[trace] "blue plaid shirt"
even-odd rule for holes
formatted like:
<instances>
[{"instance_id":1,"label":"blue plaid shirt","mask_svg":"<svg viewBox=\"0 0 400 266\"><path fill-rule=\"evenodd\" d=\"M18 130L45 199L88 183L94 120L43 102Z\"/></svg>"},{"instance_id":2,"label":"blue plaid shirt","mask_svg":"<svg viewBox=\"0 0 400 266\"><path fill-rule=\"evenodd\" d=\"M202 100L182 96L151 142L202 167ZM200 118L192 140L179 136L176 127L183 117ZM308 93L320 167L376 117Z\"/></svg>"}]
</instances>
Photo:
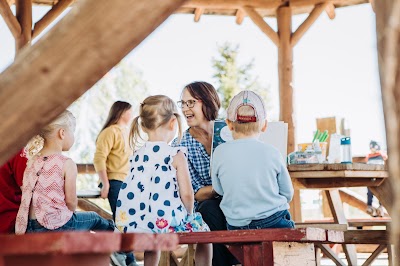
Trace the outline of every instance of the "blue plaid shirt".
<instances>
[{"instance_id":1,"label":"blue plaid shirt","mask_svg":"<svg viewBox=\"0 0 400 266\"><path fill-rule=\"evenodd\" d=\"M196 194L199 189L205 186L211 186L212 184L210 173L210 157L207 153L203 145L191 136L188 129L184 133L181 141L179 144L177 138L172 142L171 146L175 147L182 146L187 148L189 172L190 172L192 186L195 194Z\"/></svg>"}]
</instances>

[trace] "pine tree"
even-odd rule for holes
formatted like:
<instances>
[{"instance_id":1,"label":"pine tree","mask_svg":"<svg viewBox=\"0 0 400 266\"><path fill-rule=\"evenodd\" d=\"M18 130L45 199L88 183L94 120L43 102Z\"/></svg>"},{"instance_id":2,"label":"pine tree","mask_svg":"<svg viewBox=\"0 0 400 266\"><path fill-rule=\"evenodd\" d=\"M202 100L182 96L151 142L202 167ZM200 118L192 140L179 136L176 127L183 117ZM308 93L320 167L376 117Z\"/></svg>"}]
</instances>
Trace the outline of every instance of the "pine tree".
<instances>
[{"instance_id":1,"label":"pine tree","mask_svg":"<svg viewBox=\"0 0 400 266\"><path fill-rule=\"evenodd\" d=\"M217 58L212 58L213 67L216 72L213 77L217 80L217 90L220 95L222 107L225 111L226 110L231 99L239 92L243 90L251 90L259 94L264 99L267 109L270 109L270 88L261 85L256 76L256 79L251 75L254 65L254 59L247 64L241 65L238 64L237 59L239 52L239 45L234 46L230 43L226 43L218 47L219 54Z\"/></svg>"}]
</instances>

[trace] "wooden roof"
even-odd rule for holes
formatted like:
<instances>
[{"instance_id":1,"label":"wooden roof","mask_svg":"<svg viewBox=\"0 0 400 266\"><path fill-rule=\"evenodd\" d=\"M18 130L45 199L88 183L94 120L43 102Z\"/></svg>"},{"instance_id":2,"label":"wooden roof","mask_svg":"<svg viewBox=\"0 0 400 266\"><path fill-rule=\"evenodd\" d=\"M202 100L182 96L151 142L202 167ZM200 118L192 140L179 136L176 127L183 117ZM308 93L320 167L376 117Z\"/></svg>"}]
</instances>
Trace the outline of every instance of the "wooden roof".
<instances>
[{"instance_id":1,"label":"wooden roof","mask_svg":"<svg viewBox=\"0 0 400 266\"><path fill-rule=\"evenodd\" d=\"M290 6L293 14L297 14L310 13L316 5L327 2L331 3L336 8L351 6L370 2L367 0L189 0L183 4L175 13L178 13L199 15L203 14L208 15L219 15L236 16L240 7L244 6L253 7L262 17L276 17L276 11L278 7L285 6ZM32 2L37 5L49 5L51 6L56 4L61 0L33 0ZM12 5L16 0L6 0Z\"/></svg>"}]
</instances>

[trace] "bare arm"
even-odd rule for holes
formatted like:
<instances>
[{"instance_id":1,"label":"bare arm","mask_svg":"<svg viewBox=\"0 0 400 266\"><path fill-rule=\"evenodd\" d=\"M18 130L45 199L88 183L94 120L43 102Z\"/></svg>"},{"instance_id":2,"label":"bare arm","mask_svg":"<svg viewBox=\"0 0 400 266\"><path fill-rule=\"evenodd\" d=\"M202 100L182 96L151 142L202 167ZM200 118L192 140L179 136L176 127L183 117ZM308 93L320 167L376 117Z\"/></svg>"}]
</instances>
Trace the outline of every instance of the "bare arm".
<instances>
[{"instance_id":1,"label":"bare arm","mask_svg":"<svg viewBox=\"0 0 400 266\"><path fill-rule=\"evenodd\" d=\"M97 172L97 173L102 184L101 192L100 197L106 199L108 196L110 186L109 183L108 176L106 170L101 170Z\"/></svg>"},{"instance_id":2,"label":"bare arm","mask_svg":"<svg viewBox=\"0 0 400 266\"><path fill-rule=\"evenodd\" d=\"M110 128L105 128L100 134L96 142L96 150L94 156L93 162L100 181L102 184L101 193L100 197L104 199L108 197L109 189L110 186L109 183L106 166L107 159L114 144L114 131Z\"/></svg>"},{"instance_id":3,"label":"bare arm","mask_svg":"<svg viewBox=\"0 0 400 266\"><path fill-rule=\"evenodd\" d=\"M77 167L75 163L70 159L68 160L67 160L64 166L64 177L65 187L64 185L65 193L65 198L67 207L72 211L75 211L77 204L76 185L77 171Z\"/></svg>"},{"instance_id":4,"label":"bare arm","mask_svg":"<svg viewBox=\"0 0 400 266\"><path fill-rule=\"evenodd\" d=\"M191 184L189 171L188 169L187 160L185 156L182 152L178 152L173 158L173 164L172 162L173 167L177 170L177 179L179 187L179 191L181 199L188 213L191 214L193 211L194 204L194 200L193 189Z\"/></svg>"},{"instance_id":5,"label":"bare arm","mask_svg":"<svg viewBox=\"0 0 400 266\"><path fill-rule=\"evenodd\" d=\"M196 200L197 201L201 202L202 201L214 198L218 194L213 190L212 186L205 186L201 188L200 188L194 196Z\"/></svg>"}]
</instances>

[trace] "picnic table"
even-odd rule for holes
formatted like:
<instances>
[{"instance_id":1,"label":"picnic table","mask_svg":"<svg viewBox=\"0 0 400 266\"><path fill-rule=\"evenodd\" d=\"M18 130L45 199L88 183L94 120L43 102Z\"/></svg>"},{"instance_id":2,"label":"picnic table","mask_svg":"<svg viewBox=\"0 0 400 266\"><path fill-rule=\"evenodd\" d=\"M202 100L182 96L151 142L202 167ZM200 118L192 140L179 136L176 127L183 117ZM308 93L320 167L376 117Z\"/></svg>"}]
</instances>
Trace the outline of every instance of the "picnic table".
<instances>
[{"instance_id":1,"label":"picnic table","mask_svg":"<svg viewBox=\"0 0 400 266\"><path fill-rule=\"evenodd\" d=\"M320 189L324 191L327 197L330 209L333 215L333 225L313 224L302 223L299 227L305 227L314 226L327 229L340 230L344 231L345 240L343 247L349 265L357 265L357 254L354 244L368 244L375 243L380 245L368 260L370 262L375 258L383 251L383 247L388 248L388 254L390 249L388 234L386 230L348 230L349 224L347 219L344 213L343 206L339 191L339 188L346 187L363 187L367 186L377 190L389 176L385 165L371 165L359 163L352 164L313 164L289 165L288 169L294 185L297 189ZM92 192L86 193L82 192L79 198L80 207L85 210L96 210L98 207L87 199L99 197ZM344 265L343 263L326 244L320 244L319 246L325 254L326 254L339 265ZM80 173L94 173L94 169L92 165L78 165L78 169ZM381 198L386 194L381 192L378 199L382 202L390 202L390 199ZM369 238L367 234L373 234L374 238Z\"/></svg>"},{"instance_id":2,"label":"picnic table","mask_svg":"<svg viewBox=\"0 0 400 266\"><path fill-rule=\"evenodd\" d=\"M366 187L376 188L383 184L386 178L388 178L388 173L384 165L371 165L359 163L351 164L311 164L289 165L288 169L294 185L297 189L320 189L325 192L333 218L335 224L348 226L349 225L343 209L343 204L339 192L339 188L346 187ZM355 241L350 241L355 238L348 237L349 241L344 241L343 248L349 265L357 265L357 257L356 250L354 245ZM387 232L381 232L380 236L375 239L375 243L383 245L383 242L388 243ZM354 234L364 235L368 231L358 230L358 232L350 231L345 230L345 240L347 233L354 236ZM325 252L330 253L329 247L324 246ZM379 199L386 203L388 199L382 199L382 194ZM340 259L335 258L336 262L341 265ZM377 250L383 250L380 245ZM373 254L375 257L380 254L376 252L378 254Z\"/></svg>"}]
</instances>

